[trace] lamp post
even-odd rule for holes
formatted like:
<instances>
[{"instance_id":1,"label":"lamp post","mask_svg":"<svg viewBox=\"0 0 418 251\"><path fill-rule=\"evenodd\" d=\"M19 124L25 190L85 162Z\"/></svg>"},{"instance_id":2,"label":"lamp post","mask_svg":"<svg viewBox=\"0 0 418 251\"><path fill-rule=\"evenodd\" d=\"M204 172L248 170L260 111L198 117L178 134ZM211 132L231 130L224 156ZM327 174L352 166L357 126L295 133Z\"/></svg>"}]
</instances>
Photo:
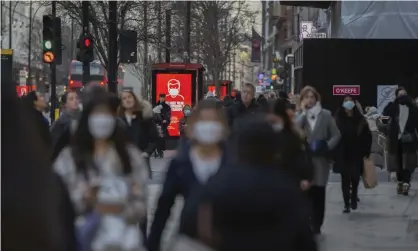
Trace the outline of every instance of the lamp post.
<instances>
[{"instance_id":1,"label":"lamp post","mask_svg":"<svg viewBox=\"0 0 418 251\"><path fill-rule=\"evenodd\" d=\"M11 50L12 46L12 22L14 13L17 6L19 2L18 1L14 3L13 9L12 6L12 1L10 1L9 4L9 47Z\"/></svg>"}]
</instances>

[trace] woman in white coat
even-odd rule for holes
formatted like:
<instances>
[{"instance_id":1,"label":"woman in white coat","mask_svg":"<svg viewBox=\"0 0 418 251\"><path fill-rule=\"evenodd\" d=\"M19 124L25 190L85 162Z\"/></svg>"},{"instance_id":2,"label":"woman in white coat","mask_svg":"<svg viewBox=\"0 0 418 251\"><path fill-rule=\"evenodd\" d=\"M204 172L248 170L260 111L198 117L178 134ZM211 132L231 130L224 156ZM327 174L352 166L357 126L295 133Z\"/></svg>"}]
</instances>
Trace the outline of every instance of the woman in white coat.
<instances>
[{"instance_id":1,"label":"woman in white coat","mask_svg":"<svg viewBox=\"0 0 418 251\"><path fill-rule=\"evenodd\" d=\"M79 231L78 240L83 250L102 251L144 251L144 245L138 224L146 217L147 199L146 187L148 178L148 171L139 151L134 147L127 144L125 134L116 124L116 116L112 110L108 93L94 96L84 108L76 131L69 147L63 149L54 164L54 169L62 178L69 189L71 198L80 217L84 221L79 221L77 227Z\"/></svg>"}]
</instances>

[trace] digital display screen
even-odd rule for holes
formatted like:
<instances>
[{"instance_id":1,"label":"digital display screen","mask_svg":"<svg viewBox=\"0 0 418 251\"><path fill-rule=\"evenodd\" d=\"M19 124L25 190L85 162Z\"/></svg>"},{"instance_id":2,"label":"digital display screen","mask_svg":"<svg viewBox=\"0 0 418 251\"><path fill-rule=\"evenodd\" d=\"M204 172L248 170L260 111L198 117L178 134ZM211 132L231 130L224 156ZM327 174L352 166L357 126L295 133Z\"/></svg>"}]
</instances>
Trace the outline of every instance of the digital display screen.
<instances>
[{"instance_id":1,"label":"digital display screen","mask_svg":"<svg viewBox=\"0 0 418 251\"><path fill-rule=\"evenodd\" d=\"M180 73L156 73L156 100L159 100L159 94L166 94L165 102L171 107L171 119L170 123L168 127L168 132L169 136L180 136L179 125L180 120L183 118L183 107L186 105L192 106L192 74Z\"/></svg>"}]
</instances>

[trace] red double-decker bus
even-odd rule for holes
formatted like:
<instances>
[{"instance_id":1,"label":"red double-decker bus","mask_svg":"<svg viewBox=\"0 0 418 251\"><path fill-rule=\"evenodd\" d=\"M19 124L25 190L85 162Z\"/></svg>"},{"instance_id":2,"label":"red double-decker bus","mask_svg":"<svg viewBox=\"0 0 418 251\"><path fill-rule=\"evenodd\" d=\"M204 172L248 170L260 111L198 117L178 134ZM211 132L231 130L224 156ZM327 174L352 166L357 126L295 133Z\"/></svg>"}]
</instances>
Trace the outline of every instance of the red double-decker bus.
<instances>
[{"instance_id":1,"label":"red double-decker bus","mask_svg":"<svg viewBox=\"0 0 418 251\"><path fill-rule=\"evenodd\" d=\"M77 60L73 60L70 65L68 80L68 88L74 90L81 89L83 86L82 80L83 70L83 63ZM88 83L93 83L102 85L106 85L108 81L107 76L107 72L100 62L96 61L90 63L90 77ZM124 72L124 68L119 65L117 79L119 88L123 86Z\"/></svg>"}]
</instances>

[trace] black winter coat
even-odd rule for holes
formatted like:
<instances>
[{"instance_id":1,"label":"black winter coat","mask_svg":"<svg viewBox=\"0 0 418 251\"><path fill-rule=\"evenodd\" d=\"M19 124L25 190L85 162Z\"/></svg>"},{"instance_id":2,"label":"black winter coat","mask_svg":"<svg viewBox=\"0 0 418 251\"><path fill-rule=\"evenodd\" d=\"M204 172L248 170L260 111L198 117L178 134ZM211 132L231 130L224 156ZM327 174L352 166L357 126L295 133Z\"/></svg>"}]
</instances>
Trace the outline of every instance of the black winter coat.
<instances>
[{"instance_id":1,"label":"black winter coat","mask_svg":"<svg viewBox=\"0 0 418 251\"><path fill-rule=\"evenodd\" d=\"M142 112L136 113L130 124L128 122L125 116L121 116L120 119L124 121L125 129L127 134L128 140L142 151L148 153L149 157L155 151L159 137L158 132L154 119L152 111L152 107L153 106L149 105L144 108Z\"/></svg>"},{"instance_id":2,"label":"black winter coat","mask_svg":"<svg viewBox=\"0 0 418 251\"><path fill-rule=\"evenodd\" d=\"M245 106L242 102L243 101L239 101L227 108L228 123L229 123L230 128L232 128L236 120L245 116L252 115L261 112L261 109L259 104L254 99L248 107Z\"/></svg>"},{"instance_id":3,"label":"black winter coat","mask_svg":"<svg viewBox=\"0 0 418 251\"><path fill-rule=\"evenodd\" d=\"M363 159L370 156L372 141L372 135L367 122L363 116L359 114L353 117L348 117L341 113L336 117L336 122L342 136L339 143L333 152L334 165L333 172L340 173L343 171L348 171L357 173L361 173L363 169ZM359 167L355 170L345 170L348 168L352 168L354 167Z\"/></svg>"},{"instance_id":4,"label":"black winter coat","mask_svg":"<svg viewBox=\"0 0 418 251\"><path fill-rule=\"evenodd\" d=\"M215 249L221 251L237 250L244 251L252 251L256 250L269 251L281 250L286 251L316 251L317 247L310 227L309 212L307 202L301 191L288 180L287 175L283 175L276 166L266 167L244 166L224 168L205 185L200 193L193 194L185 205L182 221L183 233L192 238L196 238L198 210L201 205L209 203L211 209L214 235L219 237L219 243L215 244Z\"/></svg>"},{"instance_id":5,"label":"black winter coat","mask_svg":"<svg viewBox=\"0 0 418 251\"><path fill-rule=\"evenodd\" d=\"M396 100L386 106L382 115L391 117L387 130L388 138L388 152L393 154L397 153L398 145L399 139L398 141L399 127L399 105L398 100ZM411 98L407 104L409 110L409 114L408 119L405 126L404 132L410 133L416 135L418 131L418 109ZM403 152L413 153L417 150L418 146L418 139L416 138L415 142L410 143L406 144L403 144L402 148Z\"/></svg>"}]
</instances>

